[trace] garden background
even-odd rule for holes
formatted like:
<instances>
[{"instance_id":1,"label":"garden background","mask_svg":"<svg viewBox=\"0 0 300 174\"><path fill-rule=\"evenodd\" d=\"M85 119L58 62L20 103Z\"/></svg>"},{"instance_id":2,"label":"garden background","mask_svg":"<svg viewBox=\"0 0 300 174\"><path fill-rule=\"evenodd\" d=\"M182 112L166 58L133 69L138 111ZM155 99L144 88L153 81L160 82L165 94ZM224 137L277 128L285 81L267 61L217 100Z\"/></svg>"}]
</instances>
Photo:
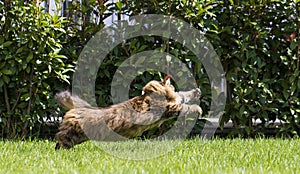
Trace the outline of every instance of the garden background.
<instances>
[{"instance_id":1,"label":"garden background","mask_svg":"<svg viewBox=\"0 0 300 174\"><path fill-rule=\"evenodd\" d=\"M172 16L182 19L201 31L214 47L220 59L226 74L227 87L226 91L227 101L225 111L221 121L221 126L231 120L235 129L232 133L247 137L256 135L267 128L273 126L272 122L277 119L281 122L275 126L277 136L299 136L300 132L300 70L300 0L231 0L227 1L189 0L159 1L155 0L145 1L135 0L131 1L121 0L116 2L100 0L66 1L56 4L56 12L49 9L49 2L20 0L14 1L5 0L0 2L0 77L0 137L5 138L19 138L38 137L41 132L48 129L45 123L52 122L56 125L65 112L56 105L55 94L60 91L71 88L72 78L80 52L91 37L106 25L105 20L114 15L118 21L130 16L144 14L160 14ZM113 49L102 64L97 74L96 91L97 104L102 107L111 104L110 84L115 71L120 64L128 57L139 52L147 50L158 50L170 53L189 65L191 71L194 75L203 95L201 106L207 115L210 102L210 83L203 67L197 60L194 54L182 45L168 39L151 36L142 36L128 40L121 45ZM139 94L143 85L150 80L162 78L157 72L146 72L134 80L131 90L130 95L134 96ZM261 124L253 126L253 120L260 120Z\"/></svg>"}]
</instances>

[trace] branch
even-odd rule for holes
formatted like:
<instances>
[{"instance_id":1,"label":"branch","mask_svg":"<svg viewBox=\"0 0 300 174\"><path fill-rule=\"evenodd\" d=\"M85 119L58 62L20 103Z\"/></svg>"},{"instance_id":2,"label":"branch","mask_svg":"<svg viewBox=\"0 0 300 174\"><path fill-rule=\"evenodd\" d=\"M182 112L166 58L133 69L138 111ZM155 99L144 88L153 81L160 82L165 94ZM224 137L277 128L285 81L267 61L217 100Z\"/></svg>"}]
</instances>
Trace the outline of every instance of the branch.
<instances>
[{"instance_id":1,"label":"branch","mask_svg":"<svg viewBox=\"0 0 300 174\"><path fill-rule=\"evenodd\" d=\"M27 113L25 114L29 115L31 111L32 95L32 85L33 87L32 83L33 73L34 73L33 66L31 66L31 71L30 73L29 86L30 84L29 89L29 100L28 102ZM26 120L25 125L24 123L23 129L21 134L21 138L22 140L25 136L27 131L27 128L29 120Z\"/></svg>"},{"instance_id":2,"label":"branch","mask_svg":"<svg viewBox=\"0 0 300 174\"><path fill-rule=\"evenodd\" d=\"M5 82L3 86L4 94L4 98L6 106L7 111L9 112L11 110L10 107L8 95L7 86Z\"/></svg>"},{"instance_id":3,"label":"branch","mask_svg":"<svg viewBox=\"0 0 300 174\"><path fill-rule=\"evenodd\" d=\"M7 87L7 86L5 82L3 86L4 94L4 98L7 112L10 112L11 111L9 101ZM12 116L9 116L6 124L8 131L10 131L11 117Z\"/></svg>"},{"instance_id":4,"label":"branch","mask_svg":"<svg viewBox=\"0 0 300 174\"><path fill-rule=\"evenodd\" d=\"M297 16L298 16L296 20L297 20L298 36L298 43L297 48L298 46L297 59L297 70L300 70L300 16L299 18L300 14L300 2L296 3L296 12Z\"/></svg>"}]
</instances>

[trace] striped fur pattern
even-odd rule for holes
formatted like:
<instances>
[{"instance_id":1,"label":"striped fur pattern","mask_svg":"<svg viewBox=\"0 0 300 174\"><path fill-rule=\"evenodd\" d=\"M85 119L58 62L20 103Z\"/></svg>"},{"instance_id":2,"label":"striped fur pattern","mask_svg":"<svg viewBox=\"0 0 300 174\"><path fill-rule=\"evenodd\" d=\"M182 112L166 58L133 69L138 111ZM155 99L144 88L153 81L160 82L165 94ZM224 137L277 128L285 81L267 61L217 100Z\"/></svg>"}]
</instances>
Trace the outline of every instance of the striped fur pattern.
<instances>
[{"instance_id":1,"label":"striped fur pattern","mask_svg":"<svg viewBox=\"0 0 300 174\"><path fill-rule=\"evenodd\" d=\"M125 102L102 108L96 108L91 106L85 101L76 96L72 96L67 90L56 95L59 104L63 107L69 110L65 115L56 135L57 142L55 150L61 148L68 149L76 145L88 140L115 141L119 141L127 138L131 138L139 136L144 132L152 128L160 125L174 115L197 113L200 117L202 114L202 109L197 105L189 105L188 102L194 99L199 99L201 95L200 89L194 89L190 91L182 92L175 92L172 85L157 81L151 81L144 86L142 95L134 97Z\"/></svg>"}]
</instances>

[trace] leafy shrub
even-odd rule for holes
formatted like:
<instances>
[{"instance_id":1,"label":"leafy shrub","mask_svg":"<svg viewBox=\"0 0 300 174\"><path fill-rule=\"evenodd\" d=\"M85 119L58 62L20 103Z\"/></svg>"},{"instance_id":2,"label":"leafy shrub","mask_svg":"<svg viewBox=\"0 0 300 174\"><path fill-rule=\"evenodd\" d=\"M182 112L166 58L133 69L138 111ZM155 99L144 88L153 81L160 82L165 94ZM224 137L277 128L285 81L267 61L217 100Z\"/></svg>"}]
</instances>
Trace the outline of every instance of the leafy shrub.
<instances>
[{"instance_id":1,"label":"leafy shrub","mask_svg":"<svg viewBox=\"0 0 300 174\"><path fill-rule=\"evenodd\" d=\"M121 0L111 4L107 1L89 0L80 4L73 0L66 12L66 20L56 15L51 16L39 7L31 3L23 4L16 2L1 2L1 32L6 34L0 37L0 92L4 99L0 101L2 135L12 137L18 135L23 136L30 127L36 128L45 116L58 112L52 95L59 90L69 88L72 79L68 76L84 46L94 34L105 26L104 21L108 16L116 12L118 20L122 20L123 15L130 16L141 14L159 14L170 15L184 20L203 32L214 47L221 61L226 74L227 86L227 104L221 123L223 125L232 119L237 134L248 136L255 134L258 130L266 128L265 124L276 119L286 123L278 126L278 135L299 135L300 116L300 81L299 77L300 63L299 49L300 1L250 1L246 0L214 1L201 0L197 1L180 0L168 1L129 1ZM95 86L98 106L105 106L112 103L110 90L112 78L119 65L130 56L146 50L160 50L172 54L188 65L204 95L201 105L207 113L209 106L211 92L209 80L201 63L197 62L194 54L182 45L165 38L153 36L142 36L128 40L111 50L99 68ZM153 79L161 79L163 75L153 71L135 77L129 96L139 95L143 84ZM261 120L262 124L253 127L253 120ZM242 126L246 131L240 132Z\"/></svg>"},{"instance_id":2,"label":"leafy shrub","mask_svg":"<svg viewBox=\"0 0 300 174\"><path fill-rule=\"evenodd\" d=\"M213 29L208 31L208 36L219 54L226 72L228 85L228 102L226 112L223 123L232 118L235 128L245 127L247 137L253 135L257 130L265 127L265 123L275 121L277 118L287 123L278 127L278 135L286 135L299 134L299 104L300 85L299 78L299 64L300 56L296 48L300 46L298 38L293 37L299 30L299 9L299 4L288 1L262 1L258 2L250 1L229 1L218 5L216 8L216 21ZM261 120L261 124L255 127L252 126L254 120Z\"/></svg>"},{"instance_id":3,"label":"leafy shrub","mask_svg":"<svg viewBox=\"0 0 300 174\"><path fill-rule=\"evenodd\" d=\"M66 56L61 54L62 46L66 41L68 35L68 31L64 27L65 20L57 15L52 16L48 13L45 13L41 7L32 3L28 3L24 5L17 1L6 1L0 6L1 16L1 22L0 29L2 34L0 38L0 92L3 97L0 102L1 118L0 124L2 136L10 138L17 137L23 138L30 129L31 133L38 132L40 124L45 117L58 112L53 95L55 91L61 90L64 88L63 84L70 84L68 72L74 69L71 63L65 65Z\"/></svg>"},{"instance_id":4,"label":"leafy shrub","mask_svg":"<svg viewBox=\"0 0 300 174\"><path fill-rule=\"evenodd\" d=\"M254 135L256 131L267 127L266 123L274 121L278 119L286 123L278 126L278 135L291 135L299 134L299 94L300 90L299 67L300 58L299 53L299 27L299 1L248 1L244 0L234 1L176 1L119 1L110 7L117 12L120 20L122 15L155 14L171 15L184 20L203 32L213 45L219 56L226 72L227 85L227 99L226 112L222 118L222 125L232 119L237 134ZM161 38L154 38L153 43L146 37L140 37L128 41L120 47L115 48L107 58L107 63L103 64L99 71L96 91L99 95L99 102L110 103L108 94L110 89L110 81L119 62L136 53L136 51L159 49L177 56L184 62L193 64L191 69L197 79L199 85L204 92L205 100L209 101L210 87L204 67L196 62L194 54L177 54L183 52L190 52L185 48L175 43L165 44L169 42ZM156 78L154 73L143 79L136 78L138 83ZM253 127L253 120L260 120L261 124ZM203 102L202 106L206 111L209 105ZM242 126L246 131L239 131ZM141 90L138 84L135 89Z\"/></svg>"}]
</instances>

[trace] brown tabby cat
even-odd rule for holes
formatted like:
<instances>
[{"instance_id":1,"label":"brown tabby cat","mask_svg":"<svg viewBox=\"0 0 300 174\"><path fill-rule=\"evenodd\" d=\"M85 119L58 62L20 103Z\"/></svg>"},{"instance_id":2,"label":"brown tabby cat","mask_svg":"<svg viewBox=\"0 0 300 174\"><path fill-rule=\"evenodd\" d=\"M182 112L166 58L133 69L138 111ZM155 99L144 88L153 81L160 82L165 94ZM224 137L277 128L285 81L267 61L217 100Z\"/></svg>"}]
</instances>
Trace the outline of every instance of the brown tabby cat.
<instances>
[{"instance_id":1,"label":"brown tabby cat","mask_svg":"<svg viewBox=\"0 0 300 174\"><path fill-rule=\"evenodd\" d=\"M186 103L193 99L199 99L201 95L201 92L199 88L190 91L182 92L175 92L173 87L170 83L154 81L151 81L143 87L143 93L141 96L137 96L125 102L102 108L91 107L88 103L76 96L72 96L67 90L56 95L59 104L63 107L69 110L65 115L56 135L57 143L55 149L63 148L68 149L78 144L88 140L119 141L139 136L144 132L152 128L160 125L169 118L175 115L197 113L200 117L202 114L202 109L197 105L188 105Z\"/></svg>"}]
</instances>

